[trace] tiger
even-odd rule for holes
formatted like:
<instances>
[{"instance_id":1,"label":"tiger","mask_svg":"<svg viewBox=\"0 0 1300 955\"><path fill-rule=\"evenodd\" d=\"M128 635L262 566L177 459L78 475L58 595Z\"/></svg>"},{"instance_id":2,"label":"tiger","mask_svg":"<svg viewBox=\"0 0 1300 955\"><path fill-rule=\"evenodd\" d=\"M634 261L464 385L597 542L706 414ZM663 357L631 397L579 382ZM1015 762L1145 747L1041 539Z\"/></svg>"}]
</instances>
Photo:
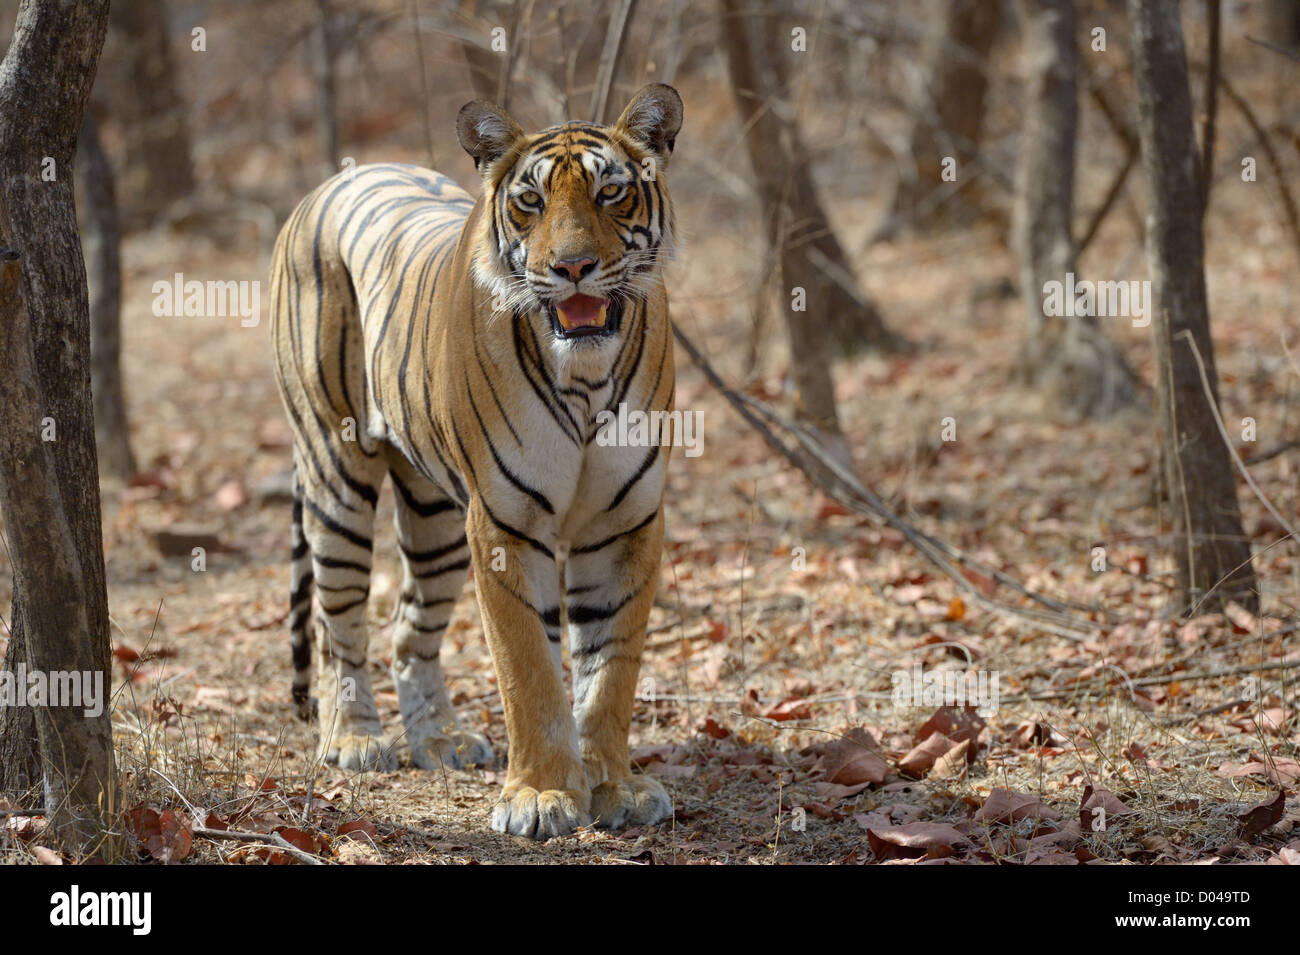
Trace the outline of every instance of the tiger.
<instances>
[{"instance_id":1,"label":"tiger","mask_svg":"<svg viewBox=\"0 0 1300 955\"><path fill-rule=\"evenodd\" d=\"M676 219L665 175L683 118L683 100L670 85L650 84L636 93L613 126L574 120L527 135L504 109L484 99L467 103L456 118L457 137L482 180L477 200L446 176L419 166L388 163L348 167L308 193L286 220L273 249L269 308L275 376L294 438L290 631L294 698L300 716L318 723L319 759L352 771L393 771L405 746L412 766L427 770L493 765L494 753L486 734L460 724L439 662L442 639L469 568L504 710L508 753L504 785L490 816L494 831L545 840L588 826L615 828L658 823L672 813L673 802L660 781L631 771L628 738L649 614L656 594L664 536L663 502L670 442L595 442L601 413L627 409L666 414L674 409L674 359L664 270L674 251ZM384 477L392 484L403 579L393 622L391 671L403 730L386 740L366 667L374 515ZM562 636L567 634L573 702L563 683Z\"/></svg>"}]
</instances>

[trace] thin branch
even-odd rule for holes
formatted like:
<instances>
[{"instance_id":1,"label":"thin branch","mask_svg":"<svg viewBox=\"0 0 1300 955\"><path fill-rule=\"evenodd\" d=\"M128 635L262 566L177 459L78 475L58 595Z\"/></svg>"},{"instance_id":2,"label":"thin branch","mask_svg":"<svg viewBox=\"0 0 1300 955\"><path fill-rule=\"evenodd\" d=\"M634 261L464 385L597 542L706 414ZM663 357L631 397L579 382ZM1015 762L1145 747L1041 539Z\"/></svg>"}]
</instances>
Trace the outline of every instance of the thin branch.
<instances>
[{"instance_id":1,"label":"thin branch","mask_svg":"<svg viewBox=\"0 0 1300 955\"><path fill-rule=\"evenodd\" d=\"M1272 170L1281 199L1286 220L1298 253L1300 255L1300 217L1295 200L1287 184L1286 174L1267 132L1255 115L1248 102L1234 88L1222 74L1219 78L1219 83L1227 97L1242 114L1259 140L1267 160Z\"/></svg>"},{"instance_id":2,"label":"thin branch","mask_svg":"<svg viewBox=\"0 0 1300 955\"><path fill-rule=\"evenodd\" d=\"M603 123L615 69L635 0L615 0L615 6L609 25L599 62L591 108L591 120L595 123Z\"/></svg>"},{"instance_id":3,"label":"thin branch","mask_svg":"<svg viewBox=\"0 0 1300 955\"><path fill-rule=\"evenodd\" d=\"M313 865L323 865L322 860L294 846L277 833L262 833L243 831L214 829L203 827L196 827L192 830L194 835L213 840L257 842L271 844L306 864Z\"/></svg>"},{"instance_id":4,"label":"thin branch","mask_svg":"<svg viewBox=\"0 0 1300 955\"><path fill-rule=\"evenodd\" d=\"M429 169L436 165L434 141L428 102L429 92L419 18L415 0L411 0L410 7L414 43L417 61L420 87L420 110L423 123Z\"/></svg>"},{"instance_id":5,"label":"thin branch","mask_svg":"<svg viewBox=\"0 0 1300 955\"><path fill-rule=\"evenodd\" d=\"M1214 398L1204 362L1196 342L1190 331L1185 329L1177 334L1175 338L1185 338L1191 350L1196 363L1206 399L1224 443L1238 469L1253 492L1281 527L1288 532L1289 537L1300 539L1300 534L1274 506L1258 487L1231 441Z\"/></svg>"},{"instance_id":6,"label":"thin branch","mask_svg":"<svg viewBox=\"0 0 1300 955\"><path fill-rule=\"evenodd\" d=\"M1275 45L1248 35L1244 38L1253 43L1270 50L1296 62L1300 62L1300 54Z\"/></svg>"},{"instance_id":7,"label":"thin branch","mask_svg":"<svg viewBox=\"0 0 1300 955\"><path fill-rule=\"evenodd\" d=\"M1300 447L1300 438L1296 438L1287 441L1270 449L1251 456L1244 460L1244 464L1249 467L1274 459L1289 451Z\"/></svg>"}]
</instances>

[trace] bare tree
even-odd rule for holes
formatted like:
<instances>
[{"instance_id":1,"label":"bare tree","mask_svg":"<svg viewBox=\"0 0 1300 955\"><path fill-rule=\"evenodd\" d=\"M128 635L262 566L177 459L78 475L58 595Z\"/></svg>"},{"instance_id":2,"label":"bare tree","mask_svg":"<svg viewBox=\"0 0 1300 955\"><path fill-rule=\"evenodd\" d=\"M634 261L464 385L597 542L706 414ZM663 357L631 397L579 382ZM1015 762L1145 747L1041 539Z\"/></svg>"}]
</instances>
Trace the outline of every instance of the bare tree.
<instances>
[{"instance_id":1,"label":"bare tree","mask_svg":"<svg viewBox=\"0 0 1300 955\"><path fill-rule=\"evenodd\" d=\"M78 145L77 188L83 213L86 262L90 293L91 369L96 441L101 474L124 480L130 478L136 469L130 441L120 362L121 262L120 252L121 232L116 196L115 173L101 143L94 109L87 108Z\"/></svg>"},{"instance_id":2,"label":"bare tree","mask_svg":"<svg viewBox=\"0 0 1300 955\"><path fill-rule=\"evenodd\" d=\"M14 569L14 597L6 669L20 663L47 676L67 671L101 681L103 709L95 715L80 707L46 705L0 708L0 788L15 790L38 784L56 827L73 851L90 848L115 806L115 771L107 703L110 684L110 649L90 383L89 324L85 268L77 228L71 179L77 136L107 27L108 0L65 3L55 0L24 0L0 74L0 254L0 404L6 411L0 427L0 505Z\"/></svg>"},{"instance_id":3,"label":"bare tree","mask_svg":"<svg viewBox=\"0 0 1300 955\"><path fill-rule=\"evenodd\" d=\"M134 0L112 4L110 50L104 61L115 75L105 89L115 117L123 122L125 149L122 183L126 209L147 218L164 208L167 204L192 192L195 185L191 162L190 136L169 47L167 5L161 0Z\"/></svg>"},{"instance_id":4,"label":"bare tree","mask_svg":"<svg viewBox=\"0 0 1300 955\"><path fill-rule=\"evenodd\" d=\"M1060 315L1048 315L1043 303L1046 282L1066 283L1067 274L1075 270L1076 250L1071 224L1074 202L1074 178L1078 117L1078 84L1074 0L1021 0L1019 5L1024 23L1024 46L1029 62L1017 172L1013 224L1013 246L1019 262L1021 290L1027 313L1027 331L1021 357L1024 378L1043 387L1075 414L1104 415L1135 399L1134 374L1091 316L1077 315L1070 308Z\"/></svg>"},{"instance_id":5,"label":"bare tree","mask_svg":"<svg viewBox=\"0 0 1300 955\"><path fill-rule=\"evenodd\" d=\"M788 88L782 65L790 55L789 38L778 18L746 10L741 0L723 0L722 40L731 80L729 85L746 134L745 141L767 227L769 245L776 253L785 287L803 289L805 312L792 311L787 295L785 313L791 342L793 371L807 415L823 429L837 430L828 360L835 349L851 351L866 347L895 348L902 343L885 325L877 309L859 287L847 257L821 205L810 173L811 165L790 104L783 99Z\"/></svg>"},{"instance_id":6,"label":"bare tree","mask_svg":"<svg viewBox=\"0 0 1300 955\"><path fill-rule=\"evenodd\" d=\"M1204 269L1200 184L1185 52L1177 0L1128 0L1133 64L1138 98L1138 127L1148 199L1147 253L1155 288L1154 344L1157 363L1159 414L1166 484L1171 507L1180 602L1188 609L1233 599L1252 609L1259 606L1249 540L1244 533L1230 456L1216 425L1217 381L1208 312Z\"/></svg>"},{"instance_id":7,"label":"bare tree","mask_svg":"<svg viewBox=\"0 0 1300 955\"><path fill-rule=\"evenodd\" d=\"M912 103L906 153L908 160L901 165L890 215L875 237L885 238L901 229L929 229L945 221L951 208L942 201L961 194L966 205L979 196L974 178L967 175L968 165L976 156L980 142L988 80L988 55L997 36L1001 4L992 0L930 0L925 5L925 25L920 56L918 84ZM943 174L946 158L955 160L956 181L944 181Z\"/></svg>"}]
</instances>

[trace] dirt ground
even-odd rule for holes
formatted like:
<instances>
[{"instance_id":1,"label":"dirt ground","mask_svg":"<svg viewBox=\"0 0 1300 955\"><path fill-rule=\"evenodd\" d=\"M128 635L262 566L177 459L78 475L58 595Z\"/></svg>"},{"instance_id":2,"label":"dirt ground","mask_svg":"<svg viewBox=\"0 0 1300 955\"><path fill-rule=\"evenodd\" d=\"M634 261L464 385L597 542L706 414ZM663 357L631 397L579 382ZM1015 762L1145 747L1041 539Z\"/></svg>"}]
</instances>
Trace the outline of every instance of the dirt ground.
<instances>
[{"instance_id":1,"label":"dirt ground","mask_svg":"<svg viewBox=\"0 0 1300 955\"><path fill-rule=\"evenodd\" d=\"M487 819L502 782L497 770L349 775L315 761L315 730L293 717L287 628L290 511L280 478L291 457L271 368L267 322L153 316L151 284L177 273L261 282L264 317L268 235L231 242L195 230L138 234L125 247L124 371L140 478L104 488L104 532L117 673L114 721L126 807L176 813L143 854L189 862L287 862L281 849L244 840L178 836L170 825L275 832L325 861L389 863L1175 862L1300 862L1300 804L1269 805L1300 776L1296 688L1277 664L1297 661L1300 566L1296 544L1243 483L1240 497L1263 591L1263 612L1169 619L1168 517L1155 493L1155 438L1149 402L1107 421L1069 422L1015 379L1023 306L997 289L1015 268L994 227L863 247L884 195L866 184L835 201L832 212L867 288L892 326L918 346L906 355L856 357L837 366L838 399L860 477L910 521L1051 596L1103 608L1093 637L1077 641L972 606L895 532L844 511L768 450L679 352L678 405L702 413L704 454L674 458L666 503L668 540L632 733L637 765L662 778L676 802L673 820L641 831L590 831L540 844L492 833ZM1237 445L1247 459L1297 434L1296 265L1264 185L1224 180L1215 187L1208 274L1225 420L1256 419L1259 439ZM737 384L753 341L763 345L747 390L780 404L784 362L777 319L756 333L746 317L760 263L750 250L756 225L734 216L726 184L702 180L707 153L684 134L674 181L701 181L679 192L688 242L670 283L675 318ZM444 661L461 717L505 750L502 711L470 583L444 644ZM963 712L895 703L895 674L967 664L998 679L999 702L978 724ZM371 598L372 675L386 729L400 728L386 655L399 573L385 489ZM1142 275L1137 198L1123 200L1082 265L1099 277ZM1300 517L1300 458L1294 451L1251 466L1257 486L1291 522ZM159 535L181 525L215 533L204 571L159 549ZM1105 327L1151 382L1150 332L1115 318ZM1080 160L1085 202L1101 193L1115 157L1096 145ZM30 861L31 823L10 819L0 851L8 861ZM937 727L949 743L924 759L911 751ZM126 827L139 833L160 823L143 812ZM1016 595L981 578L992 596L1016 604ZM1260 670L1210 677L1217 669L1261 665ZM951 416L957 440L940 436ZM709 129L708 111L689 127Z\"/></svg>"}]
</instances>

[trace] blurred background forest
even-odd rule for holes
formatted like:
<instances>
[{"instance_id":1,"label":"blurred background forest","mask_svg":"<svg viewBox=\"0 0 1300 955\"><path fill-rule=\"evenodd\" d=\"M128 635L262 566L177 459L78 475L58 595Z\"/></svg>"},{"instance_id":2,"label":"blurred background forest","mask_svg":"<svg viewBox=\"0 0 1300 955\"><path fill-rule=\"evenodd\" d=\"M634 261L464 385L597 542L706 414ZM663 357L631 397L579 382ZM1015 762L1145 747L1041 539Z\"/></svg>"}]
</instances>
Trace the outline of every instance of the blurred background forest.
<instances>
[{"instance_id":1,"label":"blurred background forest","mask_svg":"<svg viewBox=\"0 0 1300 955\"><path fill-rule=\"evenodd\" d=\"M77 150L77 203L89 275L105 557L117 693L112 726L127 807L283 835L301 850L337 861L1011 861L1300 861L1300 807L1285 798L1300 777L1295 667L1300 613L1300 321L1300 3L1272 0L1182 3L1185 76L1135 60L1133 4L1095 0L760 0L463 0L118 0ZM632 737L638 766L664 777L678 808L672 825L523 846L486 828L497 772L352 776L315 762L311 728L293 720L287 635L290 439L270 368L266 278L277 229L304 193L351 162L402 161L436 168L477 193L477 175L453 136L457 109L476 96L498 100L529 131L570 118L613 120L636 89L654 80L678 87L686 113L669 174L682 238L667 286L680 347L677 404L703 415L703 455L673 458L667 502L667 550ZM1206 322L1188 321L1212 391L1150 314L1068 318L1044 314L1044 280L1157 281L1156 310L1198 284L1160 237L1186 234L1203 209ZM502 743L503 721L470 585L453 619L445 668L463 718ZM157 317L154 286L175 277L262 284L253 315ZM898 702L898 675L916 668L996 674L1001 699L989 711ZM1147 147L1167 132L1138 89L1144 75L1191 97L1182 182ZM382 658L400 578L385 490L371 599L373 638ZM272 848L174 837L143 851L163 860L286 861ZM1198 401L1205 468L1168 482L1180 449L1165 421L1181 399ZM33 818L0 820L0 855L21 862L44 836ZM373 663L381 713L395 722L396 697L382 660ZM0 607L10 600L10 565L0 552ZM5 0L0 29L11 30L19 3Z\"/></svg>"}]
</instances>

